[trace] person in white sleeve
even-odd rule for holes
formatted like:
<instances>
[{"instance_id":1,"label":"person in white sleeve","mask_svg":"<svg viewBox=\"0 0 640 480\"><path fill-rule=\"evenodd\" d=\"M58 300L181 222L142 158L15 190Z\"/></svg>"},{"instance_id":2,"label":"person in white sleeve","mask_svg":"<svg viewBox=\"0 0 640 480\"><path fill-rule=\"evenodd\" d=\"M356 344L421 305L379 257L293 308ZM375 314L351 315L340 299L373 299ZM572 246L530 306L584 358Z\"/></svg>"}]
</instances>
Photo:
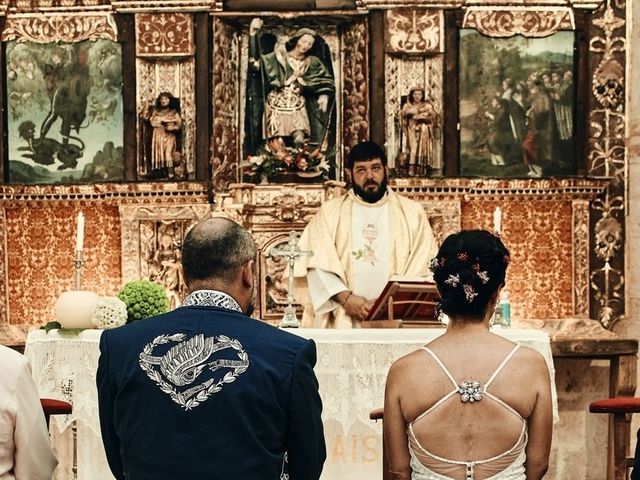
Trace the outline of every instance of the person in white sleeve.
<instances>
[{"instance_id":1,"label":"person in white sleeve","mask_svg":"<svg viewBox=\"0 0 640 480\"><path fill-rule=\"evenodd\" d=\"M0 345L0 480L50 480L58 462L52 450L46 423L36 386L33 380L27 359L19 353L7 347Z\"/></svg>"}]
</instances>

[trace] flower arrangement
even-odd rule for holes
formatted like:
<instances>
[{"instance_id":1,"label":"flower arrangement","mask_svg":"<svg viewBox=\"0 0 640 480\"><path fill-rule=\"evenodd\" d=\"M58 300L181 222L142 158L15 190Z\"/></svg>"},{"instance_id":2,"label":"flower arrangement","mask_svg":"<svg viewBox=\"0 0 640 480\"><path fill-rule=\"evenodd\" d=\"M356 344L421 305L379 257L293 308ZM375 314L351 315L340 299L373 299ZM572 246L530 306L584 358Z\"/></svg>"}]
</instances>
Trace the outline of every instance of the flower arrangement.
<instances>
[{"instance_id":1,"label":"flower arrangement","mask_svg":"<svg viewBox=\"0 0 640 480\"><path fill-rule=\"evenodd\" d=\"M127 281L122 290L118 293L118 298L126 304L129 323L135 321L163 313L169 310L169 302L166 293L161 285L148 280Z\"/></svg>"},{"instance_id":2,"label":"flower arrangement","mask_svg":"<svg viewBox=\"0 0 640 480\"><path fill-rule=\"evenodd\" d=\"M100 297L97 302L92 321L93 325L99 329L106 329L115 328L124 325L127 321L128 316L127 307L124 301L121 300L117 297L109 296L107 297Z\"/></svg>"},{"instance_id":3,"label":"flower arrangement","mask_svg":"<svg viewBox=\"0 0 640 480\"><path fill-rule=\"evenodd\" d=\"M281 173L296 173L301 176L326 176L333 165L335 154L334 150L325 153L318 147L313 147L306 143L298 148L286 146L282 137L275 137L267 140L264 148L252 156L248 156L245 166L246 173L258 179L269 178Z\"/></svg>"}]
</instances>

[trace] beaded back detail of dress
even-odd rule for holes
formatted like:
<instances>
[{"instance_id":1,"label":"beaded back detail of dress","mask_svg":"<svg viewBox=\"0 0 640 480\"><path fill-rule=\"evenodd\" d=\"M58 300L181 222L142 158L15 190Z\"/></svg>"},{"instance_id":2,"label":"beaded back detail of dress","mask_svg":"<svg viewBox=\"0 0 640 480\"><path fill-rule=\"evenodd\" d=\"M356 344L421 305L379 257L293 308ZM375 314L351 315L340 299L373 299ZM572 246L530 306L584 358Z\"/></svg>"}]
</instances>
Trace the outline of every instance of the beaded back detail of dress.
<instances>
[{"instance_id":1,"label":"beaded back detail of dress","mask_svg":"<svg viewBox=\"0 0 640 480\"><path fill-rule=\"evenodd\" d=\"M452 383L454 388L409 424L407 430L411 460L412 480L526 480L524 464L526 459L525 449L527 442L527 422L516 410L488 390L494 380L518 349L520 345L516 345L494 372L484 385L477 379L466 380L457 382L436 354L427 347L422 347L437 363ZM501 453L487 458L475 459L448 459L430 452L420 444L414 431L417 423L428 428L427 417L451 402L466 403L465 408L481 408L482 404L493 409L498 408L509 417L513 415L509 420L517 419L522 425L519 437L512 447ZM494 404L487 406L487 401Z\"/></svg>"}]
</instances>

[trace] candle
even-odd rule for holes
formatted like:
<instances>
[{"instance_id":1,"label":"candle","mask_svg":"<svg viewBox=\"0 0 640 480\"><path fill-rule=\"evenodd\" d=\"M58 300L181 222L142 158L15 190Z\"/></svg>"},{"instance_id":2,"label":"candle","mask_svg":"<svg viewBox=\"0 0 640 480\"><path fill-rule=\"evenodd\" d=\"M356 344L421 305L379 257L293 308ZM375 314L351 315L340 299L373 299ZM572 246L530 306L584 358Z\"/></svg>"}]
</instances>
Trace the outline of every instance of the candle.
<instances>
[{"instance_id":1,"label":"candle","mask_svg":"<svg viewBox=\"0 0 640 480\"><path fill-rule=\"evenodd\" d=\"M494 232L497 234L501 234L501 211L500 207L496 207L494 211L493 220Z\"/></svg>"},{"instance_id":2,"label":"candle","mask_svg":"<svg viewBox=\"0 0 640 480\"><path fill-rule=\"evenodd\" d=\"M76 251L83 251L84 235L84 215L81 210L78 214L77 221L76 244Z\"/></svg>"}]
</instances>

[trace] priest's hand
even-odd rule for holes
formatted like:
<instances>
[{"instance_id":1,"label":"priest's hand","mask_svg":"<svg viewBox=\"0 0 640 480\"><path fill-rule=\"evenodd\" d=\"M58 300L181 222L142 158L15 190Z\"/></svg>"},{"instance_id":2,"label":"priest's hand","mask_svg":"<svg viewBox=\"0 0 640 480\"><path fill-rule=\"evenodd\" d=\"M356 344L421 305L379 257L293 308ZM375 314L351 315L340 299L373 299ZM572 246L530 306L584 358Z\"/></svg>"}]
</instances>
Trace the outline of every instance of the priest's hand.
<instances>
[{"instance_id":1,"label":"priest's hand","mask_svg":"<svg viewBox=\"0 0 640 480\"><path fill-rule=\"evenodd\" d=\"M346 313L353 319L360 321L362 321L366 319L372 307L375 300L368 300L364 297L353 294L351 294L346 301L343 306Z\"/></svg>"}]
</instances>

